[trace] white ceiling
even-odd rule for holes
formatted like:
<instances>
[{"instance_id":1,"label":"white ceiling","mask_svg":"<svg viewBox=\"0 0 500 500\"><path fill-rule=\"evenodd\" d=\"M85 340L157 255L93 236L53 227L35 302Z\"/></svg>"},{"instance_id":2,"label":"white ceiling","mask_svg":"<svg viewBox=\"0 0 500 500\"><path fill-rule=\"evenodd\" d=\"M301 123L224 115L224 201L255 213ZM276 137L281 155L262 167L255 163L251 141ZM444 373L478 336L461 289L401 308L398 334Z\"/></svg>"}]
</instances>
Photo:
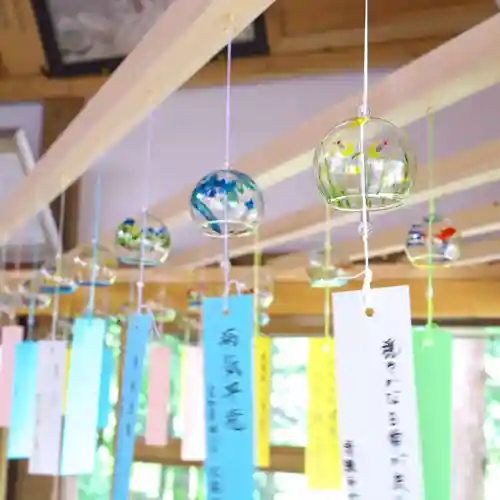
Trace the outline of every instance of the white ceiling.
<instances>
[{"instance_id":1,"label":"white ceiling","mask_svg":"<svg viewBox=\"0 0 500 500\"><path fill-rule=\"evenodd\" d=\"M137 127L130 135L109 152L83 177L82 216L79 231L80 243L90 241L94 224L94 203L97 174L101 174L103 199L100 217L101 233L110 233L123 218L139 213L143 205L150 206L195 184L204 174L223 165L224 143L224 90L220 87L181 90L159 107L152 118L152 160L148 166L147 155L148 126L146 122ZM232 94L232 130L231 153L234 160L265 144L314 114L321 112L323 107L351 95L361 88L362 79L359 73L268 82L234 87ZM498 117L500 110L500 86L487 90L435 115L435 160L472 147L486 140L498 138ZM315 188L311 171L307 171L265 191L266 221L271 221L289 213L320 204L321 200ZM183 227L173 229L173 250L178 253L203 241L195 224L191 223ZM417 152L420 164L427 165L427 120L422 120L406 128ZM485 196L484 192L465 193L442 202L443 210L451 211L474 202L473 196ZM409 221L417 219L425 212L426 206L420 206L406 212ZM287 250L306 248L317 243L313 240L288 246ZM403 214L388 214L383 227L397 222ZM487 191L492 199L497 195L499 185ZM371 81L377 81L383 74L372 74ZM346 236L342 233L333 235L340 239ZM349 233L355 228L346 228Z\"/></svg>"}]
</instances>

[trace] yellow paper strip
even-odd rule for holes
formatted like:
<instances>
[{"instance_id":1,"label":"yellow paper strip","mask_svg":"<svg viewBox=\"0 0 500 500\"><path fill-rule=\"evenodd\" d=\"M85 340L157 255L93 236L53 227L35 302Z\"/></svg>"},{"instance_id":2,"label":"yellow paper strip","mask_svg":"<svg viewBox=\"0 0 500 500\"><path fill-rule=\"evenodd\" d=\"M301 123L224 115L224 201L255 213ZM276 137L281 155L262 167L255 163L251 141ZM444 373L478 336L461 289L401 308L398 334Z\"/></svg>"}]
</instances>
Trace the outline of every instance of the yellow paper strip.
<instances>
[{"instance_id":1,"label":"yellow paper strip","mask_svg":"<svg viewBox=\"0 0 500 500\"><path fill-rule=\"evenodd\" d=\"M256 443L256 465L260 468L268 468L270 464L270 397L271 375L270 363L271 359L271 339L268 337L260 336L254 338L254 361L255 395Z\"/></svg>"},{"instance_id":2,"label":"yellow paper strip","mask_svg":"<svg viewBox=\"0 0 500 500\"><path fill-rule=\"evenodd\" d=\"M309 490L342 490L342 473L337 418L337 405L334 362L335 356L333 338L322 338L310 338L309 343L309 355L307 371L309 392L307 440L305 455L305 469Z\"/></svg>"},{"instance_id":3,"label":"yellow paper strip","mask_svg":"<svg viewBox=\"0 0 500 500\"><path fill-rule=\"evenodd\" d=\"M64 387L63 398L63 414L67 413L66 412L66 405L67 393L69 378L70 363L71 355L71 350L69 347L66 352L66 356L65 375Z\"/></svg>"}]
</instances>

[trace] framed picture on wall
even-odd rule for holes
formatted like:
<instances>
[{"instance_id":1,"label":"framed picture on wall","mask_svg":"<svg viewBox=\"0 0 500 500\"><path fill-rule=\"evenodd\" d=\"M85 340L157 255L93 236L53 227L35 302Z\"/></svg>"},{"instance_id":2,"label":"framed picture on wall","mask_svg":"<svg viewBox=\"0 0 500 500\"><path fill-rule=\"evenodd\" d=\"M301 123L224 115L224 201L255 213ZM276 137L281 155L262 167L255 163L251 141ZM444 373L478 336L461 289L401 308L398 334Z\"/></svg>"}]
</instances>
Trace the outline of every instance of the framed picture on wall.
<instances>
[{"instance_id":1,"label":"framed picture on wall","mask_svg":"<svg viewBox=\"0 0 500 500\"><path fill-rule=\"evenodd\" d=\"M174 0L31 0L42 42L47 62L46 72L48 77L64 77L102 74L112 72L134 48ZM260 16L233 41L233 57L240 58L269 54L264 16Z\"/></svg>"}]
</instances>

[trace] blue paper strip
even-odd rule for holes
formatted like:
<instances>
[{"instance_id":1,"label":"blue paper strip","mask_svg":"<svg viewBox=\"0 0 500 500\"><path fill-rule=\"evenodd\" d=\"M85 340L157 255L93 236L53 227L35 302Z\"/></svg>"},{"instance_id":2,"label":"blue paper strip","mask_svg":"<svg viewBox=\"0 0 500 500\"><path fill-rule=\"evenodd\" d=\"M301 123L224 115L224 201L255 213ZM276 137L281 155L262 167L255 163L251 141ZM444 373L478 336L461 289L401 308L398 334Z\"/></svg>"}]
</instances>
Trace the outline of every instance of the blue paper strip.
<instances>
[{"instance_id":1,"label":"blue paper strip","mask_svg":"<svg viewBox=\"0 0 500 500\"><path fill-rule=\"evenodd\" d=\"M33 446L35 428L36 408L36 378L37 356L37 344L31 340L16 344L15 353L15 358L11 414L8 437L7 459L29 459Z\"/></svg>"},{"instance_id":2,"label":"blue paper strip","mask_svg":"<svg viewBox=\"0 0 500 500\"><path fill-rule=\"evenodd\" d=\"M253 500L254 488L254 420L252 388L253 384L253 295L242 295L229 298L229 314L223 314L224 298L206 298L203 302L203 335L204 371L206 410L206 444L205 477L207 500Z\"/></svg>"},{"instance_id":3,"label":"blue paper strip","mask_svg":"<svg viewBox=\"0 0 500 500\"><path fill-rule=\"evenodd\" d=\"M150 332L152 327L152 316L148 314L138 314L129 316L124 354L120 406L117 436L112 500L129 500L129 487L133 458L135 439L135 428L137 416L139 397L141 389L145 354Z\"/></svg>"},{"instance_id":4,"label":"blue paper strip","mask_svg":"<svg viewBox=\"0 0 500 500\"><path fill-rule=\"evenodd\" d=\"M99 397L99 407L97 429L99 430L103 430L107 427L109 416L112 410L112 406L110 398L110 391L111 383L114 371L114 362L113 353L110 348L105 346L103 352L100 390Z\"/></svg>"},{"instance_id":5,"label":"blue paper strip","mask_svg":"<svg viewBox=\"0 0 500 500\"><path fill-rule=\"evenodd\" d=\"M106 329L106 321L101 318L77 318L73 326L73 336L66 399L66 409L61 456L61 475L68 475L91 474L94 469L97 441L97 425L99 406L99 398L104 340Z\"/></svg>"}]
</instances>

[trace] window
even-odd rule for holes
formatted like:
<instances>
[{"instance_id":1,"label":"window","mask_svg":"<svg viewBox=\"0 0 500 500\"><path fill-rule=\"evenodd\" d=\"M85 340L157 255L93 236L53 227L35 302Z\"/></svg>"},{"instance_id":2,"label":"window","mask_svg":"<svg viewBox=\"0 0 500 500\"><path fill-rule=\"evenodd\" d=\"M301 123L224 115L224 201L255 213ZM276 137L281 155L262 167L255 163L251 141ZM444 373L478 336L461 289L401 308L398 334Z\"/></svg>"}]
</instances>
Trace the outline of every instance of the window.
<instances>
[{"instance_id":1,"label":"window","mask_svg":"<svg viewBox=\"0 0 500 500\"><path fill-rule=\"evenodd\" d=\"M474 491L484 486L485 500L492 500L500 486L500 339L485 342L483 333L476 329L467 329L466 339L458 330L454 341L454 469L453 474L454 500L476 498ZM271 420L271 445L302 447L306 445L307 421L307 381L306 370L308 354L308 339L303 337L273 338L272 347ZM134 465L131 483L131 500L203 500L203 469L166 466L138 462ZM98 465L93 475L80 480L80 500L108 500L111 486L113 462L112 454L115 426L114 415L110 415L109 425L102 437L102 444L98 453ZM305 475L280 472L269 473L257 472L256 477L257 483L256 500L291 500L312 498L313 492L308 491ZM170 337L169 341L172 348L171 394L172 400L172 413L170 425L173 435L179 438L180 368L180 348L182 343L179 339ZM144 428L145 418L147 381L145 376L140 404L137 434L141 434ZM484 482L482 468L484 456L483 449L483 424L488 456ZM488 375L485 385L483 375L485 367ZM116 401L117 392L116 381L113 393ZM468 492L468 496L463 496L458 491ZM322 495L314 493L315 500ZM336 500L330 491L330 500ZM340 495L338 500L345 500Z\"/></svg>"}]
</instances>

